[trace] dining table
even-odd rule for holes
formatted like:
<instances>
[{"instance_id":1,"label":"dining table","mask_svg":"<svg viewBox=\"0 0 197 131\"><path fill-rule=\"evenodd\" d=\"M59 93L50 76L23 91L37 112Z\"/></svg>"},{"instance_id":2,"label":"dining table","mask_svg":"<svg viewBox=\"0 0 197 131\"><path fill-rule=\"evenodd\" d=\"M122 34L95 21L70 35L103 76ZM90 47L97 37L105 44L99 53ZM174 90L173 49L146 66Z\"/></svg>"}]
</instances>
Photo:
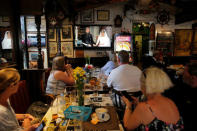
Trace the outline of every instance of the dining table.
<instances>
[{"instance_id":1,"label":"dining table","mask_svg":"<svg viewBox=\"0 0 197 131\"><path fill-rule=\"evenodd\" d=\"M99 86L101 88L94 90L96 89L88 89L84 88L84 102L83 106L78 106L77 91L74 89L57 96L44 116L42 120L45 124L44 131L88 131L92 131L97 130L97 131L101 130L112 131L124 131L122 124L121 124L115 107L113 104L111 97L111 92L105 90L107 89L103 88L106 84L105 82L101 82ZM91 113L88 118L87 120L81 119L70 118L65 115L65 111L72 107L81 107L79 108L87 107L91 109ZM99 120L98 123L92 123L93 118L92 116L97 113L95 113L98 108L102 108L106 109L109 117L110 118L105 121L103 121Z\"/></svg>"}]
</instances>

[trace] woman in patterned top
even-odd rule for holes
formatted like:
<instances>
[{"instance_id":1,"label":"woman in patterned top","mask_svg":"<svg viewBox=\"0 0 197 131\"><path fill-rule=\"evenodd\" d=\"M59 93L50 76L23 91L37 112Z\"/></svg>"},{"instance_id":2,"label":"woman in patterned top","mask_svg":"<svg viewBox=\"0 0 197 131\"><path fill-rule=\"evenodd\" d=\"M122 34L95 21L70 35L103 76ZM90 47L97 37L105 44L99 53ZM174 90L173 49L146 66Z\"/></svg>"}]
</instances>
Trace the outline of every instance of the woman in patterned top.
<instances>
[{"instance_id":1,"label":"woman in patterned top","mask_svg":"<svg viewBox=\"0 0 197 131\"><path fill-rule=\"evenodd\" d=\"M134 130L134 129L142 131L156 131L154 130L162 131L177 130L175 131L182 130L183 130L183 122L178 110L176 106L173 101L161 95L161 93L165 91L167 89L173 86L173 85L170 79L165 72L158 68L154 67L149 67L151 68L146 69L143 74L141 78L141 89L143 93L146 98L146 101L142 102L138 102L133 96L134 102L130 102L127 98L123 96L122 98L126 105L125 113L124 116L123 120L125 128L129 130ZM132 111L131 107L133 103L137 103L137 105L134 111Z\"/></svg>"},{"instance_id":2,"label":"woman in patterned top","mask_svg":"<svg viewBox=\"0 0 197 131\"><path fill-rule=\"evenodd\" d=\"M48 79L47 84L46 92L47 94L58 95L65 92L66 85L74 85L75 81L73 76L72 74L72 70L71 65L67 64L65 66L65 60L64 56L58 56L53 59L52 68L52 70L50 74Z\"/></svg>"},{"instance_id":3,"label":"woman in patterned top","mask_svg":"<svg viewBox=\"0 0 197 131\"><path fill-rule=\"evenodd\" d=\"M31 125L31 121L34 120L34 117L29 114L15 114L11 106L9 101L9 97L18 91L20 76L17 70L12 68L6 68L8 69L4 69L0 70L0 131L31 131L35 130L38 125L39 124L33 125ZM19 126L18 120L22 120L24 121L22 125L24 127Z\"/></svg>"}]
</instances>

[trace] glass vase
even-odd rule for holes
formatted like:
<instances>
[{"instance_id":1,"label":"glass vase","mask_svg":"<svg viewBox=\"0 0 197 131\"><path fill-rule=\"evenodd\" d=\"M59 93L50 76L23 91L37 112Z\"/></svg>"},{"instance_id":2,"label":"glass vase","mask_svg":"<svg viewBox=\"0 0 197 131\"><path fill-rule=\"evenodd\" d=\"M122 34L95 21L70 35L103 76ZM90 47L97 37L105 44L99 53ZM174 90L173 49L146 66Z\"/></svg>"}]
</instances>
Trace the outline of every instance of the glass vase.
<instances>
[{"instance_id":1,"label":"glass vase","mask_svg":"<svg viewBox=\"0 0 197 131\"><path fill-rule=\"evenodd\" d=\"M83 90L77 90L78 104L79 106L83 106L84 105L84 101Z\"/></svg>"}]
</instances>

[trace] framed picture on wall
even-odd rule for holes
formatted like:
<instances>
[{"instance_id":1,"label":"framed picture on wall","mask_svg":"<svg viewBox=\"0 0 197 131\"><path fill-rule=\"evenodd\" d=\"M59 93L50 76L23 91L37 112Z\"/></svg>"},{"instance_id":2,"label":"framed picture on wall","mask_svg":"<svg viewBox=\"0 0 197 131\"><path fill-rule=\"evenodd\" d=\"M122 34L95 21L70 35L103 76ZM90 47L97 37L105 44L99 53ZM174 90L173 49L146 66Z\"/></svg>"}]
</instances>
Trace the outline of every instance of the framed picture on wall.
<instances>
[{"instance_id":1,"label":"framed picture on wall","mask_svg":"<svg viewBox=\"0 0 197 131\"><path fill-rule=\"evenodd\" d=\"M192 41L193 31L192 29L176 29L175 32L175 41L174 52L174 56L190 56L191 54L191 45Z\"/></svg>"},{"instance_id":2,"label":"framed picture on wall","mask_svg":"<svg viewBox=\"0 0 197 131\"><path fill-rule=\"evenodd\" d=\"M48 29L48 40L51 41L56 41L56 29Z\"/></svg>"},{"instance_id":3,"label":"framed picture on wall","mask_svg":"<svg viewBox=\"0 0 197 131\"><path fill-rule=\"evenodd\" d=\"M61 45L61 50L64 55L65 56L69 57L73 57L73 42L62 42Z\"/></svg>"},{"instance_id":4,"label":"framed picture on wall","mask_svg":"<svg viewBox=\"0 0 197 131\"><path fill-rule=\"evenodd\" d=\"M94 10L92 9L88 10L87 10L80 12L81 22L82 23L94 23Z\"/></svg>"},{"instance_id":5,"label":"framed picture on wall","mask_svg":"<svg viewBox=\"0 0 197 131\"><path fill-rule=\"evenodd\" d=\"M54 57L57 53L57 43L55 42L49 42L49 57Z\"/></svg>"},{"instance_id":6,"label":"framed picture on wall","mask_svg":"<svg viewBox=\"0 0 197 131\"><path fill-rule=\"evenodd\" d=\"M109 21L110 17L110 11L108 10L97 10L97 21Z\"/></svg>"},{"instance_id":7,"label":"framed picture on wall","mask_svg":"<svg viewBox=\"0 0 197 131\"><path fill-rule=\"evenodd\" d=\"M73 41L73 36L72 25L64 25L61 30L61 41Z\"/></svg>"},{"instance_id":8,"label":"framed picture on wall","mask_svg":"<svg viewBox=\"0 0 197 131\"><path fill-rule=\"evenodd\" d=\"M196 56L197 52L197 29L195 30L194 31L194 35L192 45L192 54L195 54Z\"/></svg>"},{"instance_id":9,"label":"framed picture on wall","mask_svg":"<svg viewBox=\"0 0 197 131\"><path fill-rule=\"evenodd\" d=\"M28 51L29 53L29 61L37 61L38 59L38 53L39 55L38 51ZM44 60L44 51L41 51L43 62Z\"/></svg>"},{"instance_id":10,"label":"framed picture on wall","mask_svg":"<svg viewBox=\"0 0 197 131\"><path fill-rule=\"evenodd\" d=\"M38 53L39 55L38 51L28 51L29 53L29 67L30 69L35 68L39 67L38 66L37 59L38 61ZM44 51L41 51L43 62L44 64Z\"/></svg>"}]
</instances>

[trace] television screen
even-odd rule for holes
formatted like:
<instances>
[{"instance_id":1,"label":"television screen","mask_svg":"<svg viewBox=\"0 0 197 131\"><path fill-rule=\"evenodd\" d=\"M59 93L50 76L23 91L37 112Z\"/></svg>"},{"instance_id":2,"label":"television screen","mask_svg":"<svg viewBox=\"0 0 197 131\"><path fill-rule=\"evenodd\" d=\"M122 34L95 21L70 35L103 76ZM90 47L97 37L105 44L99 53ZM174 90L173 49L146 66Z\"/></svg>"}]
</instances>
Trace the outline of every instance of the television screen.
<instances>
[{"instance_id":1,"label":"television screen","mask_svg":"<svg viewBox=\"0 0 197 131\"><path fill-rule=\"evenodd\" d=\"M119 35L116 35L114 43L115 43L115 50L118 51L124 50L128 51L132 51L131 36L132 35L123 35L117 34Z\"/></svg>"},{"instance_id":2,"label":"television screen","mask_svg":"<svg viewBox=\"0 0 197 131\"><path fill-rule=\"evenodd\" d=\"M84 48L89 49L94 48L110 48L112 47L111 43L112 39L112 26L94 25L89 26L85 25L76 25L74 31L75 29L75 47L78 48Z\"/></svg>"}]
</instances>

